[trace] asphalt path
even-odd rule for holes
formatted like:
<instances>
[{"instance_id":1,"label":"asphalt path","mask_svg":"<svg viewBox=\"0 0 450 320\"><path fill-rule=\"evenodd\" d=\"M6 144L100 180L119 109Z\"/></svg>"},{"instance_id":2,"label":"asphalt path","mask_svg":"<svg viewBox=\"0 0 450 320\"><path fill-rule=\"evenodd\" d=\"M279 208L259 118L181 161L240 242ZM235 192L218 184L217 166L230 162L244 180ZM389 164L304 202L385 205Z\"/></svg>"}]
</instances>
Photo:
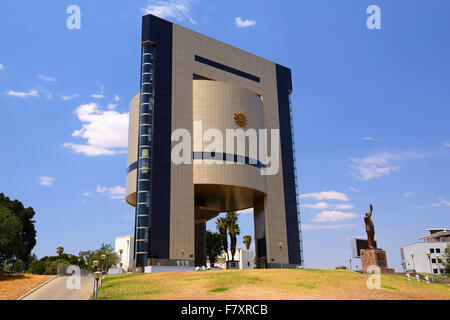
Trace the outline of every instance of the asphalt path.
<instances>
[{"instance_id":1,"label":"asphalt path","mask_svg":"<svg viewBox=\"0 0 450 320\"><path fill-rule=\"evenodd\" d=\"M88 275L86 276L79 276L78 279L73 276L62 276L54 279L22 299L23 300L87 300L91 297L93 289L94 279L92 275Z\"/></svg>"}]
</instances>

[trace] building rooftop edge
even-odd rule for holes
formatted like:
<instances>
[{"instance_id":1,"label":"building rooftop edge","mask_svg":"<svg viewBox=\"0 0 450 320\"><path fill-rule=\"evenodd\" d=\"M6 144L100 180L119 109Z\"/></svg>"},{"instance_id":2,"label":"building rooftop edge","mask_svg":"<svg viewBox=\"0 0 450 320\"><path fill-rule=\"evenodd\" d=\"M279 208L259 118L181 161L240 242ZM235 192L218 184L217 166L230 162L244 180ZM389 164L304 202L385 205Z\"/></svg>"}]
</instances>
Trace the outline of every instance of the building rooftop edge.
<instances>
[{"instance_id":1,"label":"building rooftop edge","mask_svg":"<svg viewBox=\"0 0 450 320\"><path fill-rule=\"evenodd\" d=\"M223 44L253 56L255 57L274 64L277 65L281 66L290 70L292 70L290 68L280 64L276 62L262 57L248 51L244 50L232 45L225 42L204 34L193 30L176 23L170 21L157 16L152 14L146 14L141 17L143 18L148 16L157 18L170 23L179 27L198 34L205 37Z\"/></svg>"}]
</instances>

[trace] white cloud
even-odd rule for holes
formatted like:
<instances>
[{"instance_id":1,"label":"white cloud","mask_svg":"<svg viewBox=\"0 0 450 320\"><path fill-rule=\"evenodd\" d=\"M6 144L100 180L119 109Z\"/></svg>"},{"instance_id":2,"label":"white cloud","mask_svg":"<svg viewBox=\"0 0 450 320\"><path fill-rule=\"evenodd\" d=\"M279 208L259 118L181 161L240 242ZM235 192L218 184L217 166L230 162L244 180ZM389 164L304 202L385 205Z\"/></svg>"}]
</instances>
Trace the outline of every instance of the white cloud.
<instances>
[{"instance_id":1,"label":"white cloud","mask_svg":"<svg viewBox=\"0 0 450 320\"><path fill-rule=\"evenodd\" d=\"M363 137L362 140L369 141L380 141L380 140L376 138L370 137L366 136L368 137Z\"/></svg>"},{"instance_id":2,"label":"white cloud","mask_svg":"<svg viewBox=\"0 0 450 320\"><path fill-rule=\"evenodd\" d=\"M349 198L344 193L333 191L322 191L324 192L302 194L298 196L300 197L298 198L313 198L317 200L334 200L345 201L349 201Z\"/></svg>"},{"instance_id":3,"label":"white cloud","mask_svg":"<svg viewBox=\"0 0 450 320\"><path fill-rule=\"evenodd\" d=\"M304 204L300 205L304 208L315 209L326 209L330 207L331 206L327 203L323 202L318 202L320 203L312 204Z\"/></svg>"},{"instance_id":4,"label":"white cloud","mask_svg":"<svg viewBox=\"0 0 450 320\"><path fill-rule=\"evenodd\" d=\"M120 101L120 97L116 94L115 93L114 99L116 102Z\"/></svg>"},{"instance_id":5,"label":"white cloud","mask_svg":"<svg viewBox=\"0 0 450 320\"><path fill-rule=\"evenodd\" d=\"M411 192L405 192L404 194L403 192L403 197L408 198L409 198L414 194Z\"/></svg>"},{"instance_id":6,"label":"white cloud","mask_svg":"<svg viewBox=\"0 0 450 320\"><path fill-rule=\"evenodd\" d=\"M353 187L349 187L349 188L352 192L359 193L362 191Z\"/></svg>"},{"instance_id":7,"label":"white cloud","mask_svg":"<svg viewBox=\"0 0 450 320\"><path fill-rule=\"evenodd\" d=\"M305 208L314 209L318 209L322 210L330 208L335 208L341 210L352 209L354 206L350 204L331 204L324 202L319 202L315 204L302 204L301 206Z\"/></svg>"},{"instance_id":8,"label":"white cloud","mask_svg":"<svg viewBox=\"0 0 450 320\"><path fill-rule=\"evenodd\" d=\"M93 195L89 192L84 192L83 195L85 197L89 197Z\"/></svg>"},{"instance_id":9,"label":"white cloud","mask_svg":"<svg viewBox=\"0 0 450 320\"><path fill-rule=\"evenodd\" d=\"M443 146L448 147L450 147L450 143L449 142L445 142L444 141Z\"/></svg>"},{"instance_id":10,"label":"white cloud","mask_svg":"<svg viewBox=\"0 0 450 320\"><path fill-rule=\"evenodd\" d=\"M191 0L162 0L158 1L150 1L146 8L141 8L141 11L145 14L151 14L159 17L164 19L168 19L172 18L178 21L182 21L187 20L194 24L198 23L192 18L191 10L193 1Z\"/></svg>"},{"instance_id":11,"label":"white cloud","mask_svg":"<svg viewBox=\"0 0 450 320\"><path fill-rule=\"evenodd\" d=\"M359 215L354 213L350 213L339 211L334 211L336 210L327 211L327 210L321 212L314 217L311 221L318 222L334 222L359 217Z\"/></svg>"},{"instance_id":12,"label":"white cloud","mask_svg":"<svg viewBox=\"0 0 450 320\"><path fill-rule=\"evenodd\" d=\"M56 78L42 75L37 75L37 79L38 78L43 81L55 82L56 80Z\"/></svg>"},{"instance_id":13,"label":"white cloud","mask_svg":"<svg viewBox=\"0 0 450 320\"><path fill-rule=\"evenodd\" d=\"M100 90L99 91L98 93L91 94L91 97L97 99L101 99L107 96L104 95L105 91L104 90L104 86L101 84L97 82L97 86L98 85Z\"/></svg>"},{"instance_id":14,"label":"white cloud","mask_svg":"<svg viewBox=\"0 0 450 320\"><path fill-rule=\"evenodd\" d=\"M392 172L401 169L401 162L405 160L418 160L426 158L432 156L429 154L421 154L410 152L403 152L396 154L391 153L387 152L381 152L368 157L362 158L351 158L351 166L355 171L356 175L360 180L365 181L380 177L386 175L388 175Z\"/></svg>"},{"instance_id":15,"label":"white cloud","mask_svg":"<svg viewBox=\"0 0 450 320\"><path fill-rule=\"evenodd\" d=\"M89 156L112 155L119 153L125 153L128 142L128 113L120 113L114 110L101 110L99 106L95 103L79 105L75 112L78 118L83 124L81 129L75 130L72 134L73 137L79 137L87 139L87 144L77 144L70 142L62 144L67 148L71 149L76 153L81 153Z\"/></svg>"},{"instance_id":16,"label":"white cloud","mask_svg":"<svg viewBox=\"0 0 450 320\"><path fill-rule=\"evenodd\" d=\"M62 96L62 100L66 101L69 100L73 99L74 98L79 97L79 94L73 94L75 95L67 96Z\"/></svg>"},{"instance_id":17,"label":"white cloud","mask_svg":"<svg viewBox=\"0 0 450 320\"><path fill-rule=\"evenodd\" d=\"M0 63L0 70L4 70L5 68L2 63L1 65Z\"/></svg>"},{"instance_id":18,"label":"white cloud","mask_svg":"<svg viewBox=\"0 0 450 320\"><path fill-rule=\"evenodd\" d=\"M438 197L439 201L438 203L433 203L432 206L437 207L441 207L443 206L450 207L450 201L443 200L443 198L442 197Z\"/></svg>"},{"instance_id":19,"label":"white cloud","mask_svg":"<svg viewBox=\"0 0 450 320\"><path fill-rule=\"evenodd\" d=\"M28 92L24 92L9 90L6 94L10 96L22 98L35 97L39 97L39 94L37 90L29 90Z\"/></svg>"},{"instance_id":20,"label":"white cloud","mask_svg":"<svg viewBox=\"0 0 450 320\"><path fill-rule=\"evenodd\" d=\"M98 185L96 191L98 193L104 193L108 194L109 198L112 199L124 199L126 190L125 188L119 186L111 187L107 187Z\"/></svg>"},{"instance_id":21,"label":"white cloud","mask_svg":"<svg viewBox=\"0 0 450 320\"><path fill-rule=\"evenodd\" d=\"M119 105L117 104L108 104L108 106L107 106L109 110L113 110Z\"/></svg>"},{"instance_id":22,"label":"white cloud","mask_svg":"<svg viewBox=\"0 0 450 320\"><path fill-rule=\"evenodd\" d=\"M328 225L316 225L306 224L302 224L301 227L302 230L307 230L326 229L338 229L351 227L355 227L355 225L353 224L346 224Z\"/></svg>"},{"instance_id":23,"label":"white cloud","mask_svg":"<svg viewBox=\"0 0 450 320\"><path fill-rule=\"evenodd\" d=\"M240 28L244 28L254 26L256 25L256 21L247 19L243 20L241 17L236 17L235 20L236 25Z\"/></svg>"},{"instance_id":24,"label":"white cloud","mask_svg":"<svg viewBox=\"0 0 450 320\"><path fill-rule=\"evenodd\" d=\"M53 177L45 176L38 176L38 183L44 186L52 186L54 182L55 179Z\"/></svg>"},{"instance_id":25,"label":"white cloud","mask_svg":"<svg viewBox=\"0 0 450 320\"><path fill-rule=\"evenodd\" d=\"M437 207L441 207L441 204L439 203L433 203L432 206Z\"/></svg>"}]
</instances>

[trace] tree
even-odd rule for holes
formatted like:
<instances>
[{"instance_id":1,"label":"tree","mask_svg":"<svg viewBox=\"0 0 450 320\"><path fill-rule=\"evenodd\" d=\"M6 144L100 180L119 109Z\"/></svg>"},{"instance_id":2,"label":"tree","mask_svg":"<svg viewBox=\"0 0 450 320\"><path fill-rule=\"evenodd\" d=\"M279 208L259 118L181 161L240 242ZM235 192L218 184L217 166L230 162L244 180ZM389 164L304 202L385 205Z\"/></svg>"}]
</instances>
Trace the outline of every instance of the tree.
<instances>
[{"instance_id":1,"label":"tree","mask_svg":"<svg viewBox=\"0 0 450 320\"><path fill-rule=\"evenodd\" d=\"M218 257L221 253L223 249L223 238L221 234L220 233L212 232L208 230L206 233L206 251L210 261L211 267L214 267L214 264L217 260L217 255Z\"/></svg>"},{"instance_id":2,"label":"tree","mask_svg":"<svg viewBox=\"0 0 450 320\"><path fill-rule=\"evenodd\" d=\"M245 235L243 238L243 242L246 247L247 250L251 249L250 248L250 246L252 242L252 237L249 235Z\"/></svg>"},{"instance_id":3,"label":"tree","mask_svg":"<svg viewBox=\"0 0 450 320\"><path fill-rule=\"evenodd\" d=\"M228 259L228 242L227 233L228 229L227 224L227 220L224 218L217 218L216 223L216 227L218 231L221 234L222 238L222 247L225 252Z\"/></svg>"},{"instance_id":4,"label":"tree","mask_svg":"<svg viewBox=\"0 0 450 320\"><path fill-rule=\"evenodd\" d=\"M11 263L17 255L21 248L20 242L22 226L21 221L8 208L0 206L0 271L4 271L3 270L5 263Z\"/></svg>"},{"instance_id":5,"label":"tree","mask_svg":"<svg viewBox=\"0 0 450 320\"><path fill-rule=\"evenodd\" d=\"M106 256L106 252L109 250L110 254L108 258L108 267L109 269L112 265L117 264L120 258L118 254L113 252L113 248L110 244L106 244L102 243L101 247L98 249L91 252L88 258L88 264L89 268L93 269L93 261L97 260L98 262L99 260L99 266L100 270L101 268L102 263L104 263L103 270L107 269L106 268L106 261L101 260L101 255L105 254Z\"/></svg>"},{"instance_id":6,"label":"tree","mask_svg":"<svg viewBox=\"0 0 450 320\"><path fill-rule=\"evenodd\" d=\"M232 261L234 261L234 257L236 250L237 235L241 234L240 233L240 229L238 225L237 224L233 224L229 226L228 225L228 230L230 237L230 249L232 257Z\"/></svg>"},{"instance_id":7,"label":"tree","mask_svg":"<svg viewBox=\"0 0 450 320\"><path fill-rule=\"evenodd\" d=\"M240 229L237 223L238 218L238 214L234 211L228 211L225 218L228 230L228 233L230 237L230 249L232 257L232 261L234 261L234 257L236 250L236 243L237 241L236 236L240 234Z\"/></svg>"},{"instance_id":8,"label":"tree","mask_svg":"<svg viewBox=\"0 0 450 320\"><path fill-rule=\"evenodd\" d=\"M23 273L25 270L25 265L23 261L21 260L16 260L13 265L12 268L12 269L14 272Z\"/></svg>"},{"instance_id":9,"label":"tree","mask_svg":"<svg viewBox=\"0 0 450 320\"><path fill-rule=\"evenodd\" d=\"M13 262L16 260L22 260L25 264L29 263L29 258L32 250L36 244L36 237L35 222L33 219L35 212L33 208L25 208L21 202L17 200L11 200L2 193L0 193L0 206L8 209L20 220L21 224L21 229L19 233L19 240L17 241L17 245L15 249L13 258L11 262Z\"/></svg>"},{"instance_id":10,"label":"tree","mask_svg":"<svg viewBox=\"0 0 450 320\"><path fill-rule=\"evenodd\" d=\"M59 246L56 250L57 253L60 258L63 253L64 251L64 248L61 246Z\"/></svg>"},{"instance_id":11,"label":"tree","mask_svg":"<svg viewBox=\"0 0 450 320\"><path fill-rule=\"evenodd\" d=\"M445 272L447 276L450 276L450 244L448 244L447 247L444 252L442 256L442 264L444 268L444 272Z\"/></svg>"}]
</instances>

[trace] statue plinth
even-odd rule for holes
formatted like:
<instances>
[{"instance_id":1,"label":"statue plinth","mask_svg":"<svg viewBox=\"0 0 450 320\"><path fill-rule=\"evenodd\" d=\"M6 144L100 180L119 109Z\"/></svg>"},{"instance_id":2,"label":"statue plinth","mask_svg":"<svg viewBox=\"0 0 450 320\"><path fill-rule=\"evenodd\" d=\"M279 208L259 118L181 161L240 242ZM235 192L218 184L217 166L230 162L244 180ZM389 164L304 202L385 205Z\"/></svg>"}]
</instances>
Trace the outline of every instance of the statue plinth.
<instances>
[{"instance_id":1,"label":"statue plinth","mask_svg":"<svg viewBox=\"0 0 450 320\"><path fill-rule=\"evenodd\" d=\"M370 266L374 265L379 267L382 274L383 273L395 273L395 269L390 269L389 270L386 256L386 252L384 250L380 249L364 249L364 251L362 255L361 254L361 259L362 267L365 272L373 272L373 269L372 271L368 270Z\"/></svg>"}]
</instances>

